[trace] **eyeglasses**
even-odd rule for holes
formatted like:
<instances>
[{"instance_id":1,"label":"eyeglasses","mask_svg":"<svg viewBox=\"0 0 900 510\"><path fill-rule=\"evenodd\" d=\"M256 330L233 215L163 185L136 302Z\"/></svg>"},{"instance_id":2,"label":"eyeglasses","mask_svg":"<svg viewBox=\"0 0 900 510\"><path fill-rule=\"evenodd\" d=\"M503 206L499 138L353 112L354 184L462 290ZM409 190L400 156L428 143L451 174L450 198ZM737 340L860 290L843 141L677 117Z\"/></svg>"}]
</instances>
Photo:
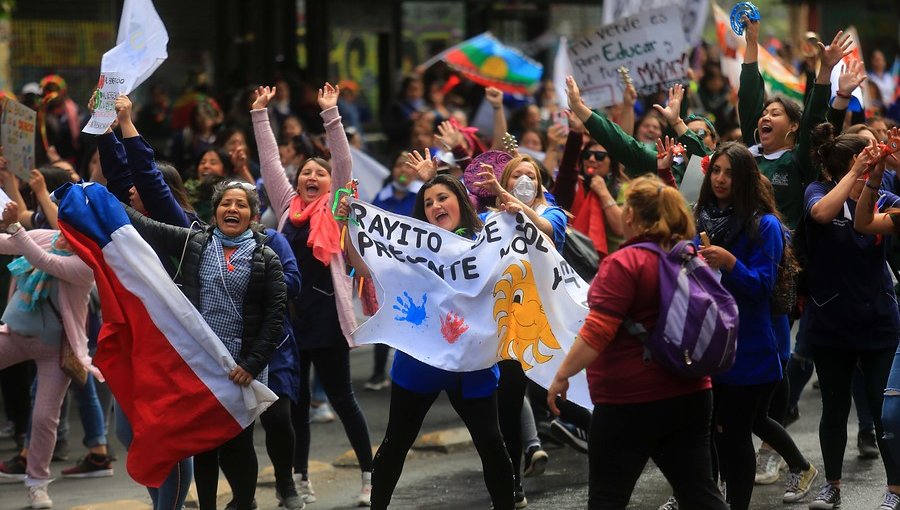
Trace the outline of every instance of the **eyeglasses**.
<instances>
[{"instance_id":1,"label":"eyeglasses","mask_svg":"<svg viewBox=\"0 0 900 510\"><path fill-rule=\"evenodd\" d=\"M596 161L601 162L605 160L609 152L603 151L593 150L585 150L582 154L581 159L587 161L592 155Z\"/></svg>"},{"instance_id":2,"label":"eyeglasses","mask_svg":"<svg viewBox=\"0 0 900 510\"><path fill-rule=\"evenodd\" d=\"M225 188L239 187L247 191L256 191L256 186L248 182L244 181L230 181L225 184Z\"/></svg>"}]
</instances>

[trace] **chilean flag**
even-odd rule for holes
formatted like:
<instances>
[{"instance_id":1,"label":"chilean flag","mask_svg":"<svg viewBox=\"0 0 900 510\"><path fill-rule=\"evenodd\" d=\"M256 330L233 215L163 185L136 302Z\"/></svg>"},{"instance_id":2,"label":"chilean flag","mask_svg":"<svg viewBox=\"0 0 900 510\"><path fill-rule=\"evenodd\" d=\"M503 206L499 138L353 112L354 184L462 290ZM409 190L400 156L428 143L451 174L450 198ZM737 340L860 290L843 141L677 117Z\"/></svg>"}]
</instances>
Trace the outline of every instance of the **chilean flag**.
<instances>
[{"instance_id":1,"label":"chilean flag","mask_svg":"<svg viewBox=\"0 0 900 510\"><path fill-rule=\"evenodd\" d=\"M94 362L100 369L131 424L134 434L127 461L128 472L135 481L148 487L159 487L179 460L215 448L234 437L253 422L278 397L257 380L246 388L229 381L228 374L236 364L223 344L165 271L156 254L132 226L121 203L100 184L67 184L54 193L59 203L59 227L75 252L93 269L101 300L103 323Z\"/></svg>"}]
</instances>

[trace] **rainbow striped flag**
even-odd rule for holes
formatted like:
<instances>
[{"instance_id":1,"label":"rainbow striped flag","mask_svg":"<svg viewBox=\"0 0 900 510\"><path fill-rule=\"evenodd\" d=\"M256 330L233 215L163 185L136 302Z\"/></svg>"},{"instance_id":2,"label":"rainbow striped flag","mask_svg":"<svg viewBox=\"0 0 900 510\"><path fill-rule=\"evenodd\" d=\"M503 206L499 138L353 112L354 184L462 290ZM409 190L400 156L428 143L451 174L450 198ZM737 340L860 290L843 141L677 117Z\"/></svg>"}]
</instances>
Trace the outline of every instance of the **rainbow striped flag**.
<instances>
[{"instance_id":1,"label":"rainbow striped flag","mask_svg":"<svg viewBox=\"0 0 900 510\"><path fill-rule=\"evenodd\" d=\"M760 73L770 94L781 94L802 104L805 87L804 81L799 74L784 65L760 44L758 52L759 56L758 62ZM738 36L730 29L730 16L720 7L713 2L714 16L719 43L722 54L722 62L723 72L728 78L731 84L736 90L739 85L740 65L743 59L746 43L743 37Z\"/></svg>"},{"instance_id":2,"label":"rainbow striped flag","mask_svg":"<svg viewBox=\"0 0 900 510\"><path fill-rule=\"evenodd\" d=\"M451 67L476 83L485 86L493 86L505 92L523 94L527 93L537 85L543 75L543 65L527 57L517 50L504 45L488 31L475 37L462 42L445 51L422 65L426 67L442 59Z\"/></svg>"}]
</instances>

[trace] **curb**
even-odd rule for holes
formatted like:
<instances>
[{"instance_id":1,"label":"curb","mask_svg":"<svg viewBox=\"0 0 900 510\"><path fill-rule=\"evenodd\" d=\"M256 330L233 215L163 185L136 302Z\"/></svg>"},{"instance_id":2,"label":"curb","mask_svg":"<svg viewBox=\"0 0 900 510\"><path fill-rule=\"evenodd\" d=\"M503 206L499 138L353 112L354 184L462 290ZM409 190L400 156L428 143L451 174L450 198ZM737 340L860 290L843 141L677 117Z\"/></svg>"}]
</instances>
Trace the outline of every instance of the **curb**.
<instances>
[{"instance_id":1,"label":"curb","mask_svg":"<svg viewBox=\"0 0 900 510\"><path fill-rule=\"evenodd\" d=\"M457 427L459 428L447 429L422 435L414 444L412 448L419 450L429 450L450 453L470 448L473 444L471 437L468 431L465 427Z\"/></svg>"}]
</instances>

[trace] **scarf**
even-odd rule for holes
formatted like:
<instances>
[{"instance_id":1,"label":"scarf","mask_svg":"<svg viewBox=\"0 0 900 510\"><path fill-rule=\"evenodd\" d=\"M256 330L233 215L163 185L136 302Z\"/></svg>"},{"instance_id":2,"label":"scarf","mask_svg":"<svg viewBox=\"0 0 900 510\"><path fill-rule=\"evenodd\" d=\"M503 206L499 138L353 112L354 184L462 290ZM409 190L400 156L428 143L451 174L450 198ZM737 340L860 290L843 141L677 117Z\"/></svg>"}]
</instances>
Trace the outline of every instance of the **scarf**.
<instances>
[{"instance_id":1,"label":"scarf","mask_svg":"<svg viewBox=\"0 0 900 510\"><path fill-rule=\"evenodd\" d=\"M710 239L711 244L728 248L742 230L738 217L734 213L734 207L730 206L723 211L712 205L708 205L700 208L697 215L697 228L698 232L706 232Z\"/></svg>"},{"instance_id":2,"label":"scarf","mask_svg":"<svg viewBox=\"0 0 900 510\"><path fill-rule=\"evenodd\" d=\"M605 221L604 209L599 196L590 191L584 198L576 215L575 215L571 225L574 229L588 236L591 240L601 258L608 255L608 244Z\"/></svg>"},{"instance_id":3,"label":"scarf","mask_svg":"<svg viewBox=\"0 0 900 510\"><path fill-rule=\"evenodd\" d=\"M237 236L233 237L228 236L221 231L217 226L213 231L213 235L220 241L223 246L228 247L238 247L249 241L254 240L252 231L249 228Z\"/></svg>"},{"instance_id":4,"label":"scarf","mask_svg":"<svg viewBox=\"0 0 900 510\"><path fill-rule=\"evenodd\" d=\"M289 219L294 226L298 228L308 223L310 231L307 244L312 250L314 257L326 266L330 265L331 257L341 252L340 229L329 207L328 201L331 193L325 193L309 203L305 203L299 195L295 195L292 199L289 208Z\"/></svg>"},{"instance_id":5,"label":"scarf","mask_svg":"<svg viewBox=\"0 0 900 510\"><path fill-rule=\"evenodd\" d=\"M50 286L54 278L53 276L40 269L35 268L24 256L20 256L8 264L8 268L12 276L17 279L17 287L22 298L19 302L20 309L27 311L34 311L42 299L47 298ZM57 232L51 242L50 254L62 256L69 256L73 253L55 247L59 234Z\"/></svg>"}]
</instances>

